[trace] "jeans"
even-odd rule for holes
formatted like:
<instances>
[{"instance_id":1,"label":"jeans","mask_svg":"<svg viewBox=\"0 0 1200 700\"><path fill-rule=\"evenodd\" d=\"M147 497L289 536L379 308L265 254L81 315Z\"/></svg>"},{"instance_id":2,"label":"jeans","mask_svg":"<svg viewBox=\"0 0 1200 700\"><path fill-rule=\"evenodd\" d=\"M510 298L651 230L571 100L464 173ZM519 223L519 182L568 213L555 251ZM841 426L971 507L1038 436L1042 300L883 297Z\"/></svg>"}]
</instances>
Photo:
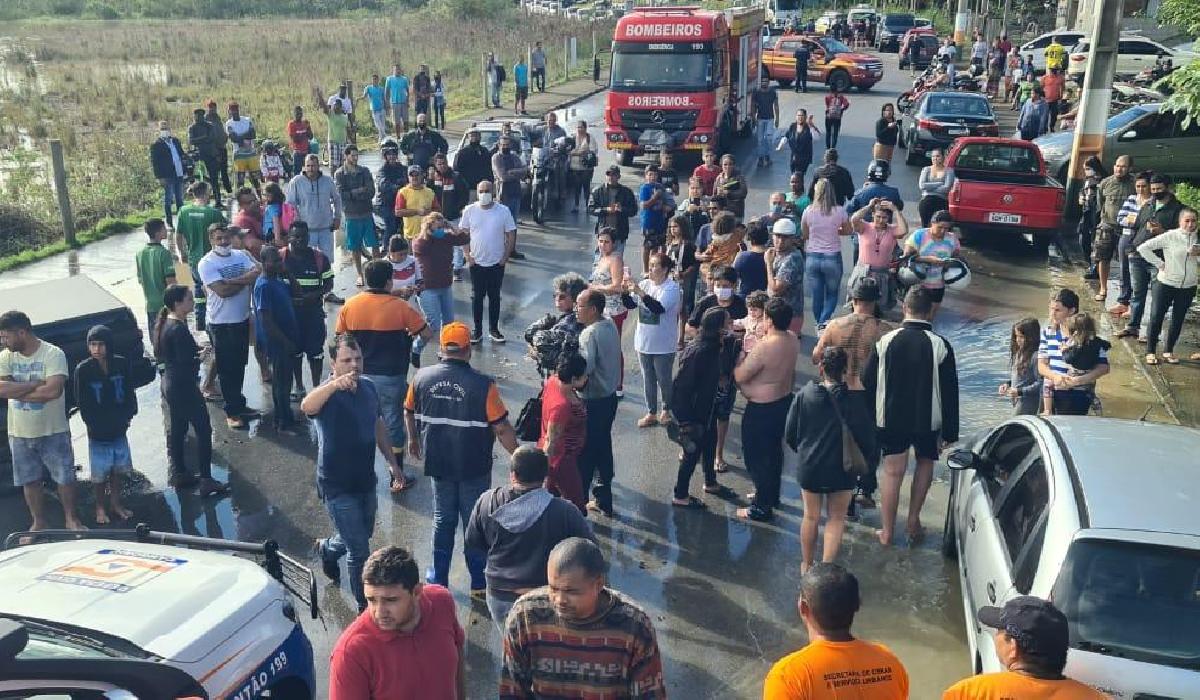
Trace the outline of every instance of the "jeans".
<instances>
[{"instance_id":1,"label":"jeans","mask_svg":"<svg viewBox=\"0 0 1200 700\"><path fill-rule=\"evenodd\" d=\"M217 153L217 167L216 174L223 183L225 190L232 195L233 189L229 176L229 157L227 148L219 145Z\"/></svg>"},{"instance_id":2,"label":"jeans","mask_svg":"<svg viewBox=\"0 0 1200 700\"><path fill-rule=\"evenodd\" d=\"M486 601L489 612L494 623L503 636L505 632L507 617L519 596L516 592L499 590L488 587L486 594Z\"/></svg>"},{"instance_id":3,"label":"jeans","mask_svg":"<svg viewBox=\"0 0 1200 700\"><path fill-rule=\"evenodd\" d=\"M1140 257L1129 257L1129 263L1132 286L1132 293L1130 301L1130 316L1127 326L1127 330L1138 331L1141 324L1146 304L1146 298L1151 279L1155 272L1155 267Z\"/></svg>"},{"instance_id":4,"label":"jeans","mask_svg":"<svg viewBox=\"0 0 1200 700\"><path fill-rule=\"evenodd\" d=\"M569 189L573 207L577 209L581 201L586 207L594 172L594 168L584 170L570 170L567 177Z\"/></svg>"},{"instance_id":5,"label":"jeans","mask_svg":"<svg viewBox=\"0 0 1200 700\"><path fill-rule=\"evenodd\" d=\"M383 221L384 227L383 236L381 242L381 250L387 251L391 237L397 234L400 228L400 220L396 217L393 208L379 206L381 207L375 207L375 212Z\"/></svg>"},{"instance_id":6,"label":"jeans","mask_svg":"<svg viewBox=\"0 0 1200 700\"><path fill-rule=\"evenodd\" d=\"M1128 305L1131 297L1132 287L1129 252L1133 237L1132 235L1121 234L1117 245L1120 267L1120 285L1117 303Z\"/></svg>"},{"instance_id":7,"label":"jeans","mask_svg":"<svg viewBox=\"0 0 1200 700\"><path fill-rule=\"evenodd\" d=\"M435 97L433 101L433 120L435 129L445 129L446 123L446 103L444 98L439 98Z\"/></svg>"},{"instance_id":8,"label":"jeans","mask_svg":"<svg viewBox=\"0 0 1200 700\"><path fill-rule=\"evenodd\" d=\"M664 410L671 405L672 393L672 373L675 356L675 352L663 354L648 354L639 352L638 357L643 376L645 403L648 413L653 414L658 413L658 395L661 390Z\"/></svg>"},{"instance_id":9,"label":"jeans","mask_svg":"<svg viewBox=\"0 0 1200 700\"><path fill-rule=\"evenodd\" d=\"M775 129L774 119L758 119L756 127L756 132L757 154L759 159L769 159L772 145L771 142Z\"/></svg>"},{"instance_id":10,"label":"jeans","mask_svg":"<svg viewBox=\"0 0 1200 700\"><path fill-rule=\"evenodd\" d=\"M455 319L452 288L447 287L440 289L426 289L419 294L418 302L434 338L438 337L442 327ZM427 344L424 339L419 337L415 340L413 351L419 355Z\"/></svg>"},{"instance_id":11,"label":"jeans","mask_svg":"<svg viewBox=\"0 0 1200 700\"><path fill-rule=\"evenodd\" d=\"M689 495L689 485L698 461L701 465L706 486L717 486L717 480L715 465L715 452L717 431L715 413L701 434L693 436L696 449L691 452L683 451L677 471L677 478L673 494L674 498L681 500L687 499Z\"/></svg>"},{"instance_id":12,"label":"jeans","mask_svg":"<svg viewBox=\"0 0 1200 700\"><path fill-rule=\"evenodd\" d=\"M546 69L544 68L535 68L531 70L532 75L536 89L540 92L545 92L545 85Z\"/></svg>"},{"instance_id":13,"label":"jeans","mask_svg":"<svg viewBox=\"0 0 1200 700\"><path fill-rule=\"evenodd\" d=\"M825 122L826 132L826 149L836 148L841 126L841 119L834 119L826 118Z\"/></svg>"},{"instance_id":14,"label":"jeans","mask_svg":"<svg viewBox=\"0 0 1200 700\"><path fill-rule=\"evenodd\" d=\"M318 542L319 556L325 561L336 561L343 556L347 556L347 570L350 580L350 589L360 609L365 609L366 601L363 588L362 575L365 563L370 553L369 543L373 533L377 508L377 499L374 491L343 493L323 499L336 533L331 537Z\"/></svg>"},{"instance_id":15,"label":"jeans","mask_svg":"<svg viewBox=\"0 0 1200 700\"><path fill-rule=\"evenodd\" d=\"M461 480L444 479L436 477L432 478L434 501L432 545L433 549L432 566L427 570L426 581L448 587L448 578L454 546L456 526L460 524L465 531L471 512L480 496L490 487L490 474ZM464 554L471 581L471 590L480 590L486 587L484 572L487 556L485 551L468 548L464 545Z\"/></svg>"},{"instance_id":16,"label":"jeans","mask_svg":"<svg viewBox=\"0 0 1200 700\"><path fill-rule=\"evenodd\" d=\"M824 324L834 317L839 299L839 286L843 271L842 257L840 253L807 253L805 260L805 275L811 295L814 318L818 324Z\"/></svg>"},{"instance_id":17,"label":"jeans","mask_svg":"<svg viewBox=\"0 0 1200 700\"><path fill-rule=\"evenodd\" d=\"M383 110L376 111L372 110L371 113L372 119L381 140L387 136L388 134L386 122L386 112Z\"/></svg>"},{"instance_id":18,"label":"jeans","mask_svg":"<svg viewBox=\"0 0 1200 700\"><path fill-rule=\"evenodd\" d=\"M519 185L508 189L516 189L517 194L507 194L501 198L501 203L509 209L513 217L514 223L518 221L518 218L521 208L522 197L520 193L521 191Z\"/></svg>"},{"instance_id":19,"label":"jeans","mask_svg":"<svg viewBox=\"0 0 1200 700\"><path fill-rule=\"evenodd\" d=\"M585 443L579 459L579 470L584 492L591 491L592 498L606 511L612 511L612 496L611 487L614 476L614 466L612 444L612 426L615 419L618 403L617 395L613 394L602 398L583 399L587 410ZM598 480L594 488L591 484L594 476Z\"/></svg>"},{"instance_id":20,"label":"jeans","mask_svg":"<svg viewBox=\"0 0 1200 700\"><path fill-rule=\"evenodd\" d=\"M292 157L292 172L293 176L302 172L304 161L307 153L300 153L293 150Z\"/></svg>"},{"instance_id":21,"label":"jeans","mask_svg":"<svg viewBox=\"0 0 1200 700\"><path fill-rule=\"evenodd\" d=\"M205 401L194 379L172 382L168 375L162 378L162 396L167 405L169 428L167 444L169 469L172 474L189 473L184 455L187 433L189 424L195 432L197 447L197 471L201 477L211 478L212 434L210 419Z\"/></svg>"},{"instance_id":22,"label":"jeans","mask_svg":"<svg viewBox=\"0 0 1200 700\"><path fill-rule=\"evenodd\" d=\"M238 417L246 412L247 405L243 390L245 371L249 355L249 320L238 323L222 324L209 324L207 329L213 344L215 355L215 368L223 397L225 414L229 417Z\"/></svg>"},{"instance_id":23,"label":"jeans","mask_svg":"<svg viewBox=\"0 0 1200 700\"><path fill-rule=\"evenodd\" d=\"M295 356L284 353L269 353L269 361L272 373L271 392L274 415L274 423L276 427L286 427L294 424L295 420L290 403L290 395L294 369L294 363L299 361L299 356Z\"/></svg>"},{"instance_id":24,"label":"jeans","mask_svg":"<svg viewBox=\"0 0 1200 700\"><path fill-rule=\"evenodd\" d=\"M332 229L310 229L310 245L321 251L326 257L328 262L332 268L336 269L336 262L334 241L335 239Z\"/></svg>"},{"instance_id":25,"label":"jeans","mask_svg":"<svg viewBox=\"0 0 1200 700\"><path fill-rule=\"evenodd\" d=\"M769 514L779 504L783 457L783 439L786 420L792 399L790 394L770 403L747 402L742 421L742 442L746 466L755 486L755 497L752 505Z\"/></svg>"},{"instance_id":26,"label":"jeans","mask_svg":"<svg viewBox=\"0 0 1200 700\"><path fill-rule=\"evenodd\" d=\"M1195 296L1196 286L1181 288L1165 284L1156 280L1154 284L1153 301L1148 334L1147 353L1152 355L1156 352L1164 320L1169 307L1171 312L1171 319L1164 347L1165 353L1173 353L1184 324L1189 305Z\"/></svg>"},{"instance_id":27,"label":"jeans","mask_svg":"<svg viewBox=\"0 0 1200 700\"><path fill-rule=\"evenodd\" d=\"M380 414L387 429L393 446L393 451L403 449L406 443L406 434L404 420L404 403L407 390L407 380L405 375L394 375L364 374L363 376L373 382L378 394Z\"/></svg>"},{"instance_id":28,"label":"jeans","mask_svg":"<svg viewBox=\"0 0 1200 700\"><path fill-rule=\"evenodd\" d=\"M175 177L177 178L160 178L160 182L163 187L163 202L164 218L168 226L173 226L172 211L172 205L177 210L184 205L183 188L184 190L184 182L183 178Z\"/></svg>"},{"instance_id":29,"label":"jeans","mask_svg":"<svg viewBox=\"0 0 1200 700\"><path fill-rule=\"evenodd\" d=\"M796 74L795 89L796 92L807 92L807 65L797 66Z\"/></svg>"},{"instance_id":30,"label":"jeans","mask_svg":"<svg viewBox=\"0 0 1200 700\"><path fill-rule=\"evenodd\" d=\"M218 162L215 155L202 159L208 176L207 181L210 185L213 196L213 204L218 209L222 209L219 182Z\"/></svg>"},{"instance_id":31,"label":"jeans","mask_svg":"<svg viewBox=\"0 0 1200 700\"><path fill-rule=\"evenodd\" d=\"M484 296L488 298L488 308L489 330L498 331L501 307L500 302L500 293L504 272L504 265L483 266L479 265L471 265L469 269L472 285L472 309L475 332L482 334L482 327Z\"/></svg>"},{"instance_id":32,"label":"jeans","mask_svg":"<svg viewBox=\"0 0 1200 700\"><path fill-rule=\"evenodd\" d=\"M488 86L489 88L490 99L493 107L500 108L500 97L501 87L498 82L489 82Z\"/></svg>"}]
</instances>

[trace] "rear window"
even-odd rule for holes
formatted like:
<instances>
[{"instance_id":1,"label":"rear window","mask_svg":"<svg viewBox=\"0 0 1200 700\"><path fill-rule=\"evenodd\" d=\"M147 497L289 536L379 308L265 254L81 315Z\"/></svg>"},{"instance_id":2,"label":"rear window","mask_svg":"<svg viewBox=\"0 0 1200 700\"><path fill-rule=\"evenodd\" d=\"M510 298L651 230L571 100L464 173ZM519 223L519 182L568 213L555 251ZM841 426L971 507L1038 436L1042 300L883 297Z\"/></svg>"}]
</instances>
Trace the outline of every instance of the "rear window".
<instances>
[{"instance_id":1,"label":"rear window","mask_svg":"<svg viewBox=\"0 0 1200 700\"><path fill-rule=\"evenodd\" d=\"M985 143L976 143L962 146L953 167L966 170L984 170L1016 174L1038 174L1040 170L1035 146L1027 146Z\"/></svg>"},{"instance_id":2,"label":"rear window","mask_svg":"<svg viewBox=\"0 0 1200 700\"><path fill-rule=\"evenodd\" d=\"M884 17L883 24L890 26L913 26L915 23L914 16L907 14L889 14Z\"/></svg>"},{"instance_id":3,"label":"rear window","mask_svg":"<svg viewBox=\"0 0 1200 700\"><path fill-rule=\"evenodd\" d=\"M986 99L966 96L948 95L936 95L929 98L926 105L926 112L931 115L955 117L959 116L976 117L992 117L993 113L989 103Z\"/></svg>"},{"instance_id":4,"label":"rear window","mask_svg":"<svg viewBox=\"0 0 1200 700\"><path fill-rule=\"evenodd\" d=\"M1072 648L1116 657L1192 670L1200 670L1200 551L1165 546L1097 540L1079 540L1072 545L1052 593L1052 600L1068 618Z\"/></svg>"}]
</instances>

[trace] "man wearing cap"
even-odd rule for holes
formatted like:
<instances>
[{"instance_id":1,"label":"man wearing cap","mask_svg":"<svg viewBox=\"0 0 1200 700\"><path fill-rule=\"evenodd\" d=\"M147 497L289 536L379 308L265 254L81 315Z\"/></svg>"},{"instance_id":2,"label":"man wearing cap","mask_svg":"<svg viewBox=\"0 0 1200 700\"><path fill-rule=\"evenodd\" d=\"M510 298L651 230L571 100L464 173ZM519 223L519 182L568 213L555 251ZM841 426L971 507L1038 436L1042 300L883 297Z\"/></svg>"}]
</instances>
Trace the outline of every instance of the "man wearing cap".
<instances>
[{"instance_id":1,"label":"man wearing cap","mask_svg":"<svg viewBox=\"0 0 1200 700\"><path fill-rule=\"evenodd\" d=\"M379 246L375 231L372 203L375 193L375 187L371 172L358 164L359 152L355 144L348 144L344 150L344 163L333 175L342 204L345 221L345 248L350 251L358 276L357 284L362 287L363 279L362 252L364 248L370 248L371 259L379 258Z\"/></svg>"},{"instance_id":2,"label":"man wearing cap","mask_svg":"<svg viewBox=\"0 0 1200 700\"><path fill-rule=\"evenodd\" d=\"M394 211L397 218L402 220L404 237L412 243L420 234L421 220L434 209L435 193L425 185L425 169L417 165L409 165L407 173L409 182L396 193Z\"/></svg>"},{"instance_id":3,"label":"man wearing cap","mask_svg":"<svg viewBox=\"0 0 1200 700\"><path fill-rule=\"evenodd\" d=\"M469 192L474 192L479 182L486 180L493 180L491 165L492 154L481 144L481 132L473 126L467 132L468 143L456 152L453 165L453 169L463 175Z\"/></svg>"},{"instance_id":4,"label":"man wearing cap","mask_svg":"<svg viewBox=\"0 0 1200 700\"><path fill-rule=\"evenodd\" d=\"M519 445L494 379L470 367L471 335L465 323L453 322L443 326L440 336L441 362L418 370L407 392L405 411L409 453L415 458L425 457L425 472L432 480L434 500L433 563L426 576L426 582L447 586L456 530L459 523L465 529L475 503L490 486L494 443L497 438L508 453L512 454ZM465 547L464 552L470 577L471 594L482 598L486 589L484 570L487 552Z\"/></svg>"},{"instance_id":5,"label":"man wearing cap","mask_svg":"<svg viewBox=\"0 0 1200 700\"><path fill-rule=\"evenodd\" d=\"M217 162L217 169L213 174L214 180L219 177L223 184L224 188L229 194L233 194L233 188L229 178L228 145L228 136L224 128L223 122L217 108L216 100L210 99L206 103L206 120L212 125L215 138Z\"/></svg>"},{"instance_id":6,"label":"man wearing cap","mask_svg":"<svg viewBox=\"0 0 1200 700\"><path fill-rule=\"evenodd\" d=\"M217 135L218 131L206 118L204 109L198 108L193 111L194 122L188 127L188 138L189 146L196 151L198 157L204 164L213 193L215 206L220 210L221 206L220 190L218 180L218 142ZM221 134L221 144L225 139L224 134Z\"/></svg>"},{"instance_id":7,"label":"man wearing cap","mask_svg":"<svg viewBox=\"0 0 1200 700\"><path fill-rule=\"evenodd\" d=\"M997 655L1005 671L978 675L958 682L945 691L942 700L990 700L994 698L1019 698L1023 700L1103 700L1106 695L1078 681L1065 677L1062 673L1066 664L1070 639L1067 617L1050 602L1033 596L1020 596L1010 600L1002 607L983 606L978 610L977 619L979 623L994 630L993 636Z\"/></svg>"},{"instance_id":8,"label":"man wearing cap","mask_svg":"<svg viewBox=\"0 0 1200 700\"><path fill-rule=\"evenodd\" d=\"M614 164L605 171L606 182L592 191L588 201L588 213L597 218L595 229L597 234L602 227L609 226L614 229L613 240L615 249L623 255L629 232L629 219L638 213L639 209L637 198L631 189L620 183L621 170L619 166Z\"/></svg>"},{"instance_id":9,"label":"man wearing cap","mask_svg":"<svg viewBox=\"0 0 1200 700\"><path fill-rule=\"evenodd\" d=\"M767 275L767 291L770 296L782 299L792 308L793 316L788 329L798 337L802 330L804 305L804 270L805 262L802 250L800 250L796 224L793 220L785 218L777 221L772 225L773 247L766 251L765 256Z\"/></svg>"}]
</instances>

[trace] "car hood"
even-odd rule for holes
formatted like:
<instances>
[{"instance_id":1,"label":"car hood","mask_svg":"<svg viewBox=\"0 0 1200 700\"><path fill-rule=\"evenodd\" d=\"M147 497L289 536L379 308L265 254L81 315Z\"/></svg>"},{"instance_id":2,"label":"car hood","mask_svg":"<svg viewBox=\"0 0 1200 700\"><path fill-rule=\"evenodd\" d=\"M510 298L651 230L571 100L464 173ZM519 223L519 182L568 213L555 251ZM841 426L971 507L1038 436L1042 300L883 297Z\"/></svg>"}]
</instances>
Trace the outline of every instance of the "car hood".
<instances>
[{"instance_id":1,"label":"car hood","mask_svg":"<svg viewBox=\"0 0 1200 700\"><path fill-rule=\"evenodd\" d=\"M82 540L28 546L0 552L0 615L15 615L92 630L125 640L148 652L176 662L189 663L198 660L269 605L287 597L282 587L254 562L221 553L115 540Z\"/></svg>"},{"instance_id":2,"label":"car hood","mask_svg":"<svg viewBox=\"0 0 1200 700\"><path fill-rule=\"evenodd\" d=\"M1033 143L1038 146L1042 153L1044 158L1048 160L1060 158L1065 154L1069 155L1073 143L1074 133L1069 131L1060 131L1040 137L1034 140Z\"/></svg>"},{"instance_id":3,"label":"car hood","mask_svg":"<svg viewBox=\"0 0 1200 700\"><path fill-rule=\"evenodd\" d=\"M849 53L838 53L835 58L842 60L848 60L857 63L880 63L881 59L877 56L870 54L854 52Z\"/></svg>"}]
</instances>

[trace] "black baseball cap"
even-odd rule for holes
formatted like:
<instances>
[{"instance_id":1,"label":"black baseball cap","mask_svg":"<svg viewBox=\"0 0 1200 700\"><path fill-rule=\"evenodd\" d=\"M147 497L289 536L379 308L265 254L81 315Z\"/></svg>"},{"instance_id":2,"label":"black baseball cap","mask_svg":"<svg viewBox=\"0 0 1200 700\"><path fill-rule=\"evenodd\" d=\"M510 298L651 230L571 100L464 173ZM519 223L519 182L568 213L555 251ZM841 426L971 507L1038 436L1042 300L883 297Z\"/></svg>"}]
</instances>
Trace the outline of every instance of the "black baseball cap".
<instances>
[{"instance_id":1,"label":"black baseball cap","mask_svg":"<svg viewBox=\"0 0 1200 700\"><path fill-rule=\"evenodd\" d=\"M605 170L606 174L614 174L621 175L621 168L617 165L613 164Z\"/></svg>"},{"instance_id":2,"label":"black baseball cap","mask_svg":"<svg viewBox=\"0 0 1200 700\"><path fill-rule=\"evenodd\" d=\"M1051 660L1065 658L1070 641L1067 617L1050 602L1034 596L1019 596L1005 603L1004 607L985 606L978 609L977 618L982 625L1003 631L1016 642L1018 648L1024 656Z\"/></svg>"},{"instance_id":3,"label":"black baseball cap","mask_svg":"<svg viewBox=\"0 0 1200 700\"><path fill-rule=\"evenodd\" d=\"M864 276L856 281L852 287L850 293L851 300L874 302L880 300L880 290L877 282L873 277Z\"/></svg>"}]
</instances>

